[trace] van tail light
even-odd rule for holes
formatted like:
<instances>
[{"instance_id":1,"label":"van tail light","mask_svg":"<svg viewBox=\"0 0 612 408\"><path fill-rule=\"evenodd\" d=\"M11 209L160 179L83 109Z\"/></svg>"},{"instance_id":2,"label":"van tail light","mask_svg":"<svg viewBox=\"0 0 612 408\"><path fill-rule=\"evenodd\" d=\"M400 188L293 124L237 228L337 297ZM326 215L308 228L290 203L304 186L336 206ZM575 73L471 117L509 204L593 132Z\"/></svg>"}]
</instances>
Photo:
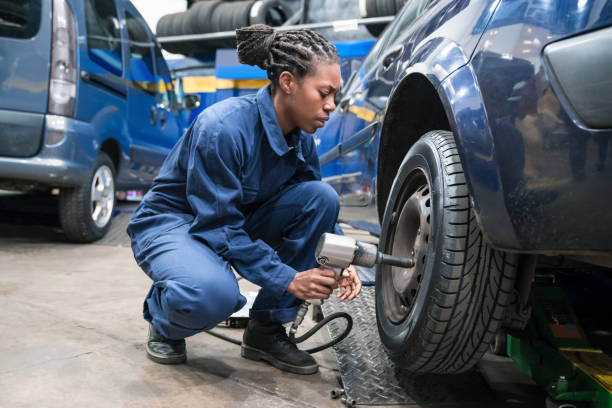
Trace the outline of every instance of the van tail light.
<instances>
[{"instance_id":1,"label":"van tail light","mask_svg":"<svg viewBox=\"0 0 612 408\"><path fill-rule=\"evenodd\" d=\"M53 0L52 42L51 51L51 73L49 90L48 111L52 114L67 116L72 116L74 112L76 89L76 37L74 16L71 8L65 0Z\"/></svg>"}]
</instances>

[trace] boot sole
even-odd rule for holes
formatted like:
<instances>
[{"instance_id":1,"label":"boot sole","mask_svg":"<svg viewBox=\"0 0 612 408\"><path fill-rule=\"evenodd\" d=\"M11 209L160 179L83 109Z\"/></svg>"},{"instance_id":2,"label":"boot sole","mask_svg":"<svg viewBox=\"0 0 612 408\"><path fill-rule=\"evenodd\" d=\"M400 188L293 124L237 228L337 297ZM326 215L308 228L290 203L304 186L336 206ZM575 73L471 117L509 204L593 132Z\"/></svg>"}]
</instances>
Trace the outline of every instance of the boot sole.
<instances>
[{"instance_id":1,"label":"boot sole","mask_svg":"<svg viewBox=\"0 0 612 408\"><path fill-rule=\"evenodd\" d=\"M181 364L186 361L186 354L171 356L164 355L153 351L146 344L146 353L148 358L153 361L160 364L172 365Z\"/></svg>"},{"instance_id":2,"label":"boot sole","mask_svg":"<svg viewBox=\"0 0 612 408\"><path fill-rule=\"evenodd\" d=\"M318 363L310 366L298 366L287 363L280 360L265 352L243 344L241 350L241 356L252 361L265 361L277 368L281 370L297 374L306 375L313 374L318 371Z\"/></svg>"}]
</instances>

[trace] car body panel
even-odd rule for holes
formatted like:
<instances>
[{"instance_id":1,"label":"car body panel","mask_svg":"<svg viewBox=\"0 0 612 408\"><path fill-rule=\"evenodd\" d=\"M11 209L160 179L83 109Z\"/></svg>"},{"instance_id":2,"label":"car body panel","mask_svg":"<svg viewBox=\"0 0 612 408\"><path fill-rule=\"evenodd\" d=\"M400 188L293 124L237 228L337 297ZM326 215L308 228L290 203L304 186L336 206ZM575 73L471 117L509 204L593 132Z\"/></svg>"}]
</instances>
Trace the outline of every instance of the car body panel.
<instances>
[{"instance_id":1,"label":"car body panel","mask_svg":"<svg viewBox=\"0 0 612 408\"><path fill-rule=\"evenodd\" d=\"M512 251L550 253L583 253L612 251L612 241L608 225L612 224L612 214L601 204L612 199L609 130L585 128L572 114L555 85L541 55L547 43L612 24L612 2L603 0L582 1L571 5L537 1L432 1L412 25L402 25L399 56L385 67L385 56L399 44L374 44L378 61L367 69L363 67L340 96L349 103L340 106L330 119L333 127L321 129L315 136L321 140L319 153L339 152L339 159L323 166L322 172L342 196L341 216L343 220L376 222L383 202L379 202L380 184L377 180L386 151L379 148L386 133L397 131L387 116L402 114L397 104L404 98L405 87L415 76L424 77L436 91L456 140L478 219L486 238L496 247ZM379 134L358 148L342 154L342 145L374 122L380 122ZM389 30L399 27L400 14L378 40L383 43ZM328 147L330 140L337 140L338 146ZM595 191L603 196L594 198Z\"/></svg>"},{"instance_id":2,"label":"car body panel","mask_svg":"<svg viewBox=\"0 0 612 408\"><path fill-rule=\"evenodd\" d=\"M375 122L381 122L376 135L357 149L345 151L337 161L323 166L322 171L325 180L330 182L340 194L342 203L341 218L348 221L364 221L378 225L376 175L379 159L380 134L384 131L385 111L396 90L401 87L402 80L414 73L427 76L432 83L437 85L454 70L466 64L498 2L471 2L467 0L460 0L455 2L414 1L406 6L398 15L397 20L405 20L400 28L398 23L390 25L380 38L353 79L342 93L342 99L337 110L330 119L329 123L342 122L338 144L346 143L363 129ZM328 125L314 135L322 141L318 153L324 154L337 146L328 147L336 132L334 126ZM460 13L478 21L476 28L463 26L454 19L450 25L443 23ZM386 68L374 62L385 58L393 52L398 53ZM434 20L433 24L422 24L427 19ZM463 43L449 39L455 38ZM368 68L368 59L372 61Z\"/></svg>"},{"instance_id":3,"label":"car body panel","mask_svg":"<svg viewBox=\"0 0 612 408\"><path fill-rule=\"evenodd\" d=\"M33 36L28 38L0 37L0 109L12 110L37 113L45 113L47 108L48 87L50 62L49 57L51 45L49 39L51 31L51 1L42 1L41 6L41 21L37 32Z\"/></svg>"},{"instance_id":4,"label":"car body panel","mask_svg":"<svg viewBox=\"0 0 612 408\"><path fill-rule=\"evenodd\" d=\"M117 189L141 189L149 186L167 154L185 130L187 124L171 94L172 90L170 75L158 45L154 36L134 6L127 0L116 0L108 23L115 28L100 23L87 1L66 0L74 13L77 44L77 79L74 115L63 118L61 127L57 116L47 114L50 60L51 26L51 1L40 2L42 14L40 28L37 34L26 42L27 47L34 47L32 52L24 52L24 46L15 48L1 58L10 58L12 64L2 64L0 70L12 68L0 78L7 78L0 92L0 109L35 112L41 117L31 123L40 123L39 150L27 157L13 158L6 154L0 156L0 178L4 185L20 185L15 181L50 186L77 186L85 182L93 162L101 150L108 151L117 166ZM149 77L132 77L127 27L125 16L126 10L139 21L151 54ZM150 92L144 96L129 91L132 83L147 80ZM4 48L16 42L25 40L0 37L0 47ZM20 67L20 77L15 76L14 67ZM17 83L24 84L21 90L12 85ZM15 125L0 127L7 128L15 132ZM57 132L65 132L58 140ZM58 126L49 127L52 122Z\"/></svg>"},{"instance_id":5,"label":"car body panel","mask_svg":"<svg viewBox=\"0 0 612 408\"><path fill-rule=\"evenodd\" d=\"M503 248L522 251L558 251L566 253L577 251L612 251L609 227L612 217L604 203L612 200L612 167L608 158L612 131L589 129L578 122L567 103L559 99L560 90L551 83L551 75L542 58L542 51L546 45L555 41L612 24L612 1L591 1L556 5L543 2L515 1L501 4L474 54L471 65L485 105L490 131L489 144L494 146L492 158L500 177L498 186L486 186L475 171L468 175L473 188L482 191L474 194L484 231L494 244ZM503 211L510 216L511 226L500 226L497 217ZM512 241L503 233L514 229L516 238ZM466 163L479 161L472 154L470 159L466 157Z\"/></svg>"}]
</instances>

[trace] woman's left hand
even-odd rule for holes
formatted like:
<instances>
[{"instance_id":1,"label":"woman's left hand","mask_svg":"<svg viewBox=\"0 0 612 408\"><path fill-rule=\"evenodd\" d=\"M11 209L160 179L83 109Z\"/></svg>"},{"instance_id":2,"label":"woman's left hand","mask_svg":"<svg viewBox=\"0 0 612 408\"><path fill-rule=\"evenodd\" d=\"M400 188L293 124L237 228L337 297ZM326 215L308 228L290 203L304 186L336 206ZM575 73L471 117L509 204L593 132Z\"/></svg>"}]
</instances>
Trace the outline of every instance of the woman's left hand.
<instances>
[{"instance_id":1,"label":"woman's left hand","mask_svg":"<svg viewBox=\"0 0 612 408\"><path fill-rule=\"evenodd\" d=\"M338 297L341 301L354 299L361 291L362 284L356 269L354 265L351 265L343 271L342 275L339 279L338 284L340 291Z\"/></svg>"}]
</instances>

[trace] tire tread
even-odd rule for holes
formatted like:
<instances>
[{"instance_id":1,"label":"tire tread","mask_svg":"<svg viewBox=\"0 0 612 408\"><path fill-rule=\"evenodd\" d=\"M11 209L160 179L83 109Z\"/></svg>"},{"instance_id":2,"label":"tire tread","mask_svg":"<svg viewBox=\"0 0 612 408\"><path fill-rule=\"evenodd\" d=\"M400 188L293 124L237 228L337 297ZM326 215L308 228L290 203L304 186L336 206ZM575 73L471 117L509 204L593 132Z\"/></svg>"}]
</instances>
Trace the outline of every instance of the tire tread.
<instances>
[{"instance_id":1,"label":"tire tread","mask_svg":"<svg viewBox=\"0 0 612 408\"><path fill-rule=\"evenodd\" d=\"M462 167L452 133L445 131L433 131L423 136L422 140L433 145L438 152L442 165L441 179L444 184L445 191L453 190L453 195L447 195L443 206L444 242L439 270L439 279L430 303L424 310L427 314L426 322L419 334L418 343L419 350L406 347L399 357L403 367L413 372L446 374L464 372L474 366L488 348L502 322L504 311L510 299L515 275L516 256L495 250L485 241L476 221Z\"/></svg>"}]
</instances>

